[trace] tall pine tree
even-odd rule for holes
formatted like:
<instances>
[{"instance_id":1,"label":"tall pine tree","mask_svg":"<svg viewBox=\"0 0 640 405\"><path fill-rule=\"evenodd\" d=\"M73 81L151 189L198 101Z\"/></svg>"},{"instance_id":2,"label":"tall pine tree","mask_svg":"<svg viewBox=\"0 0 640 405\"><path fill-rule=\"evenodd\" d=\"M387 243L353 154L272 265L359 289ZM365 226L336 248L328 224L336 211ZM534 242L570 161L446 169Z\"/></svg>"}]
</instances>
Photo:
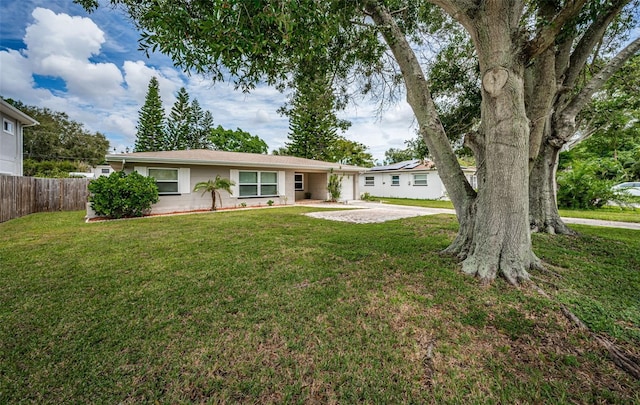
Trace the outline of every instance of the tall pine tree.
<instances>
[{"instance_id":1,"label":"tall pine tree","mask_svg":"<svg viewBox=\"0 0 640 405\"><path fill-rule=\"evenodd\" d=\"M173 106L168 119L167 123L166 150L183 150L188 148L190 135L193 127L193 118L191 106L189 100L189 95L183 86L178 92L176 101Z\"/></svg>"},{"instance_id":2,"label":"tall pine tree","mask_svg":"<svg viewBox=\"0 0 640 405\"><path fill-rule=\"evenodd\" d=\"M139 112L139 117L138 121L134 151L139 152L164 150L165 121L161 98L159 92L159 84L156 77L152 77L149 83L144 105Z\"/></svg>"},{"instance_id":3,"label":"tall pine tree","mask_svg":"<svg viewBox=\"0 0 640 405\"><path fill-rule=\"evenodd\" d=\"M337 133L339 129L345 131L351 124L347 121L338 119L334 113L336 104L330 81L322 73L310 78L300 76L296 81L296 90L288 107L280 110L288 116L290 121L288 137L290 141L285 144L289 155L312 159L330 161L334 158L332 150L341 137Z\"/></svg>"},{"instance_id":4,"label":"tall pine tree","mask_svg":"<svg viewBox=\"0 0 640 405\"><path fill-rule=\"evenodd\" d=\"M213 117L210 111L204 111L201 107L197 99L194 99L191 105L191 117L192 127L190 131L185 145L187 149L205 149L210 147L210 142L208 139L210 133L214 125L213 121Z\"/></svg>"}]
</instances>

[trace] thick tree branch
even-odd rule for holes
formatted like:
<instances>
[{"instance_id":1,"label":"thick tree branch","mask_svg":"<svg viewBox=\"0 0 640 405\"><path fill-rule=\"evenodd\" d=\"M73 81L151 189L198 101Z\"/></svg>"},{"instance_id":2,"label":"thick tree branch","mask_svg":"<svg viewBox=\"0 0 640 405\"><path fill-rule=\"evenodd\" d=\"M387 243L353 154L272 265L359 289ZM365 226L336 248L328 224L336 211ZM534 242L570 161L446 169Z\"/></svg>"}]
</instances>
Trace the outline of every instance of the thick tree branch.
<instances>
[{"instance_id":1,"label":"thick tree branch","mask_svg":"<svg viewBox=\"0 0 640 405\"><path fill-rule=\"evenodd\" d=\"M537 36L530 41L525 48L525 55L530 60L537 56L553 45L564 25L578 14L587 0L570 0L561 11L557 13L555 17L545 26L538 32Z\"/></svg>"},{"instance_id":2,"label":"thick tree branch","mask_svg":"<svg viewBox=\"0 0 640 405\"><path fill-rule=\"evenodd\" d=\"M623 64L640 50L640 37L638 37L623 49L613 58L607 64L604 68L599 71L569 103L565 109L561 112L562 119L574 121L577 115L590 100L593 94L600 89L615 72L620 69Z\"/></svg>"},{"instance_id":3,"label":"thick tree branch","mask_svg":"<svg viewBox=\"0 0 640 405\"><path fill-rule=\"evenodd\" d=\"M631 0L615 0L605 12L599 14L586 31L571 54L569 64L565 67L566 71L562 73L565 77L563 85L570 88L573 88L578 77L597 44L601 41L606 30L609 25L620 12Z\"/></svg>"},{"instance_id":4,"label":"thick tree branch","mask_svg":"<svg viewBox=\"0 0 640 405\"><path fill-rule=\"evenodd\" d=\"M475 197L475 192L469 184L457 161L436 110L431 94L429 86L416 55L389 11L376 0L367 0L365 4L366 9L371 15L376 25L381 28L381 32L392 53L402 73L407 93L407 100L413 110L430 152L433 153L435 162L441 169L443 181L459 215L466 209L464 202L468 202L470 197Z\"/></svg>"},{"instance_id":5,"label":"thick tree branch","mask_svg":"<svg viewBox=\"0 0 640 405\"><path fill-rule=\"evenodd\" d=\"M477 40L474 26L473 25L473 16L477 10L477 2L472 0L432 0L429 2L440 7L455 20L459 22L470 34L475 42L476 38Z\"/></svg>"}]
</instances>

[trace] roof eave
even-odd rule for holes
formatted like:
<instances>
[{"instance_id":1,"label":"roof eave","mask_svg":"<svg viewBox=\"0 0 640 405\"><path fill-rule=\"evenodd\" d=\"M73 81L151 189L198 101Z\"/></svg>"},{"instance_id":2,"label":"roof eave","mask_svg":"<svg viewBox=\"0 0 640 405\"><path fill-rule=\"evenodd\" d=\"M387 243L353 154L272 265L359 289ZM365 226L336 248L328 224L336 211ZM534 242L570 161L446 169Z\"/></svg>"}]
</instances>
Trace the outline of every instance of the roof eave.
<instances>
[{"instance_id":1,"label":"roof eave","mask_svg":"<svg viewBox=\"0 0 640 405\"><path fill-rule=\"evenodd\" d=\"M8 111L5 113L20 121L25 127L30 126L39 125L39 122L21 111L13 106L7 102L1 99L1 103L4 111Z\"/></svg>"},{"instance_id":2,"label":"roof eave","mask_svg":"<svg viewBox=\"0 0 640 405\"><path fill-rule=\"evenodd\" d=\"M128 163L165 163L170 164L193 165L225 166L240 167L271 167L285 169L311 170L326 171L334 170L338 171L359 172L367 169L349 166L346 169L344 165L328 166L299 165L295 164L271 163L243 162L234 162L215 160L191 159L187 160L179 158L170 158L146 157L127 155L106 155L105 160L108 162L120 162L125 161Z\"/></svg>"}]
</instances>

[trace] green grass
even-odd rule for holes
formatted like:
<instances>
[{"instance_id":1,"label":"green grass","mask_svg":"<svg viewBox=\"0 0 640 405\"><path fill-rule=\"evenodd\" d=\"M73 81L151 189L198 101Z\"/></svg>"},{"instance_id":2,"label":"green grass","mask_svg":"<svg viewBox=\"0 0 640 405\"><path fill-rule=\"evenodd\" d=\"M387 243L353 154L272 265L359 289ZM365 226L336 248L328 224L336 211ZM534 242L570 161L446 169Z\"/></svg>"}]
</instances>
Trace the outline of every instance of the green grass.
<instances>
[{"instance_id":1,"label":"green grass","mask_svg":"<svg viewBox=\"0 0 640 405\"><path fill-rule=\"evenodd\" d=\"M558 306L527 288L516 289L499 280L488 288L461 274L455 260L438 254L454 237L457 226L451 216L420 217L378 224L350 224L310 218L301 214L314 208L261 209L84 224L81 212L37 214L0 224L0 403L134 403L145 402L352 403L515 403L596 402L631 403L640 401L640 383L619 371L587 334L577 331L559 313ZM598 332L609 335L637 355L640 305L640 239L637 231L580 227L583 237L534 236L535 250L559 276L533 274L549 293L568 306Z\"/></svg>"},{"instance_id":2,"label":"green grass","mask_svg":"<svg viewBox=\"0 0 640 405\"><path fill-rule=\"evenodd\" d=\"M580 218L595 219L613 221L640 223L640 208L606 207L597 209L591 210L563 209L559 210L561 216L564 217Z\"/></svg>"},{"instance_id":3,"label":"green grass","mask_svg":"<svg viewBox=\"0 0 640 405\"><path fill-rule=\"evenodd\" d=\"M442 208L453 209L453 206L451 202L446 200L431 200L419 199L397 198L376 197L372 197L372 199L385 203L398 205L411 206L425 207L432 208Z\"/></svg>"},{"instance_id":4,"label":"green grass","mask_svg":"<svg viewBox=\"0 0 640 405\"><path fill-rule=\"evenodd\" d=\"M604 207L603 208L591 210L563 209L559 210L561 217L580 218L595 219L624 222L640 222L640 208ZM371 197L374 199L390 204L435 208L453 208L452 202L443 200L426 200L398 198L391 198Z\"/></svg>"}]
</instances>

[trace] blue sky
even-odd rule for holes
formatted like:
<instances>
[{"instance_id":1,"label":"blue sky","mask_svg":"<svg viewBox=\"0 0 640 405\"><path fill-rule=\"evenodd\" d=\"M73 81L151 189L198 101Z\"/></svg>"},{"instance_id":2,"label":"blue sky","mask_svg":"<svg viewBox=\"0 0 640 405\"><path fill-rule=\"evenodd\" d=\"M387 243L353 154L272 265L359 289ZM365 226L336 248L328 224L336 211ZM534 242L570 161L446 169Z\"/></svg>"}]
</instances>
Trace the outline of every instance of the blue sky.
<instances>
[{"instance_id":1,"label":"blue sky","mask_svg":"<svg viewBox=\"0 0 640 405\"><path fill-rule=\"evenodd\" d=\"M1 0L0 5L0 93L3 97L17 99L25 103L68 113L71 118L85 124L88 129L104 133L118 152L134 145L138 112L144 101L148 83L152 75L159 78L162 99L166 109L170 109L178 89L184 86L192 97L198 99L203 108L211 111L216 124L231 129L238 127L264 139L271 151L287 142L288 120L275 112L285 101L287 96L268 86L262 86L247 94L234 90L232 84L211 82L197 75L187 75L175 68L168 58L160 54L148 56L137 50L138 32L122 13L109 7L102 7L90 15L70 0ZM409 107L403 100L379 114L376 103L366 100L356 100L340 117L351 121L353 125L345 134L347 138L367 145L371 153L381 162L385 151L391 147L402 148L404 141L415 136L415 123Z\"/></svg>"}]
</instances>

